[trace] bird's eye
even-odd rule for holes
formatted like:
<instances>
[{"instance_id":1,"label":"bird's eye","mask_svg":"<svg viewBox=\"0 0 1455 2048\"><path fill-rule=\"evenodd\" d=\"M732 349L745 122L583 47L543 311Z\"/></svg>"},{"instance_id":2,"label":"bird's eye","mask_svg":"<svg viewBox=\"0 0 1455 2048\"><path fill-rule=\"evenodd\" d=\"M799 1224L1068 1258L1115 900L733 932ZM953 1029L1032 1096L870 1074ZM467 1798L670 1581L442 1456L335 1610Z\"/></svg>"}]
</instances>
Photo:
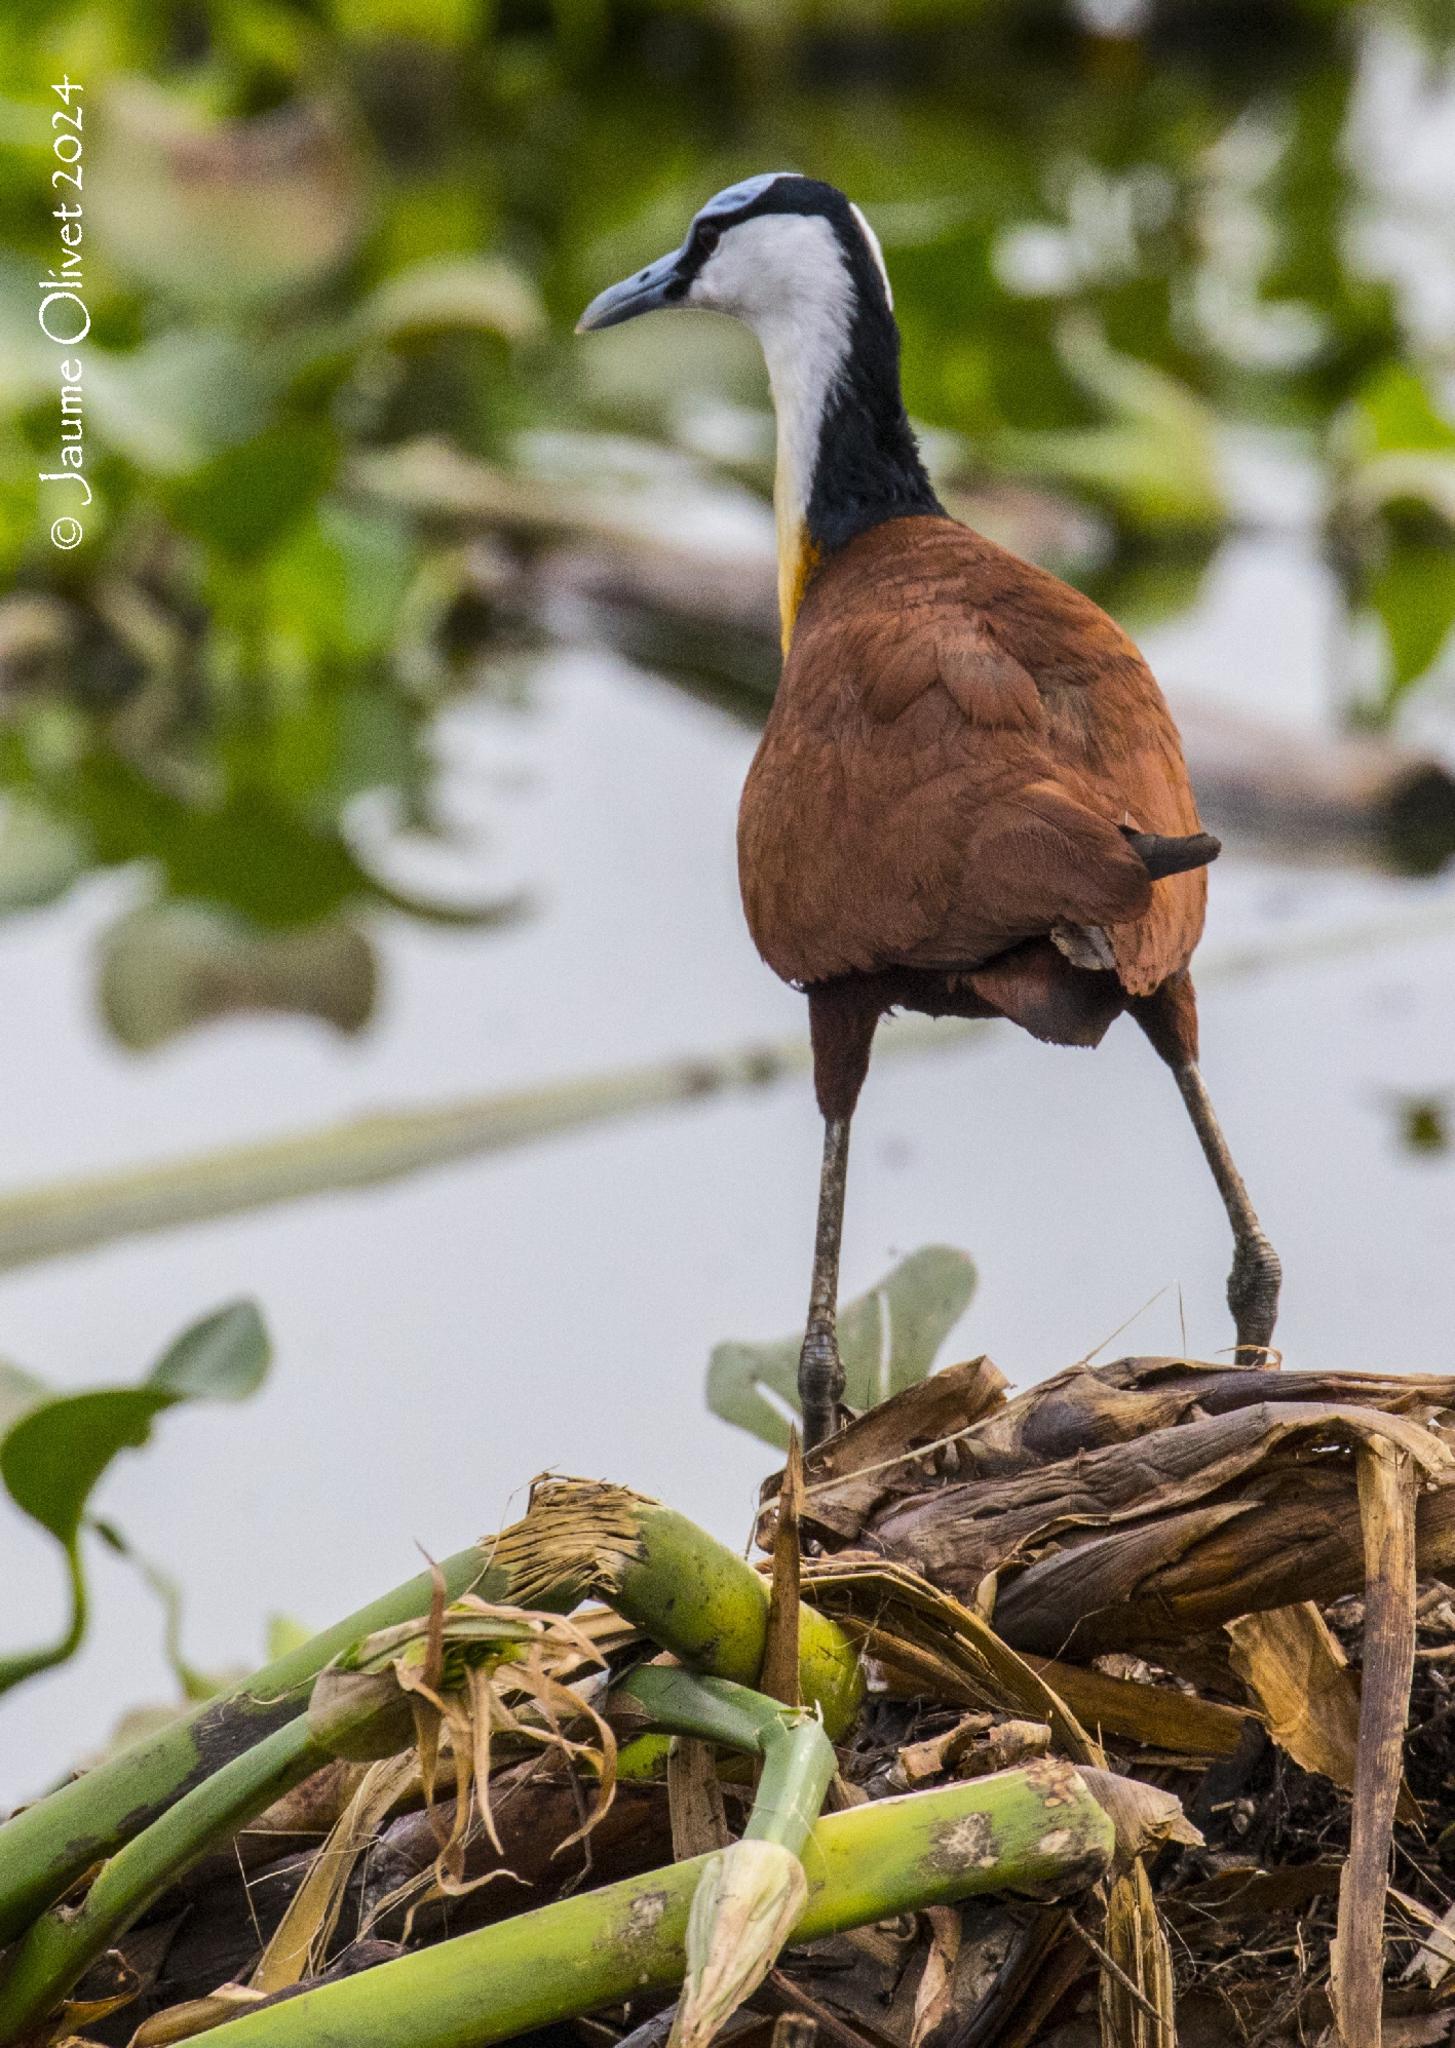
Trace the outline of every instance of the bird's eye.
<instances>
[{"instance_id":1,"label":"bird's eye","mask_svg":"<svg viewBox=\"0 0 1455 2048\"><path fill-rule=\"evenodd\" d=\"M715 250L721 238L721 231L714 226L704 225L698 229L697 238L698 247L701 257L705 259Z\"/></svg>"}]
</instances>

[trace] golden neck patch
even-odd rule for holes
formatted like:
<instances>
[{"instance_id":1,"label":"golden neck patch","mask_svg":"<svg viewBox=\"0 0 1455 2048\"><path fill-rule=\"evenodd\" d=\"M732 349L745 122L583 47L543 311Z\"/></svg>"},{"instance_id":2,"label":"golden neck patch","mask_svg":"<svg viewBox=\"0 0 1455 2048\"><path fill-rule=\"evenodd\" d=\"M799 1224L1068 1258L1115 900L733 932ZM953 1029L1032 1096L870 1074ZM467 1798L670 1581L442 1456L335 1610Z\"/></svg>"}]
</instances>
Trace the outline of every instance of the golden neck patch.
<instances>
[{"instance_id":1,"label":"golden neck patch","mask_svg":"<svg viewBox=\"0 0 1455 2048\"><path fill-rule=\"evenodd\" d=\"M778 588L782 650L787 653L796 619L809 578L821 559L821 552L810 540L806 526L800 517L789 521L780 520L778 532Z\"/></svg>"}]
</instances>

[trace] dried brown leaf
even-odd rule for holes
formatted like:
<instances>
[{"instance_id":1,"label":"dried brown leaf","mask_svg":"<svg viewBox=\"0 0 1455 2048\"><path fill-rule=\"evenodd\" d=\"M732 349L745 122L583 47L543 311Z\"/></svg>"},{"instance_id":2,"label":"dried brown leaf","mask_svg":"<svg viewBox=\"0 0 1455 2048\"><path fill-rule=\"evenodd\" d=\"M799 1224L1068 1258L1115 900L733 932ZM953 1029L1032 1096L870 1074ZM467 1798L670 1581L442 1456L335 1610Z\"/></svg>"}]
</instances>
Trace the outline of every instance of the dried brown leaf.
<instances>
[{"instance_id":1,"label":"dried brown leaf","mask_svg":"<svg viewBox=\"0 0 1455 2048\"><path fill-rule=\"evenodd\" d=\"M681 1861L726 1847L731 1837L712 1747L706 1742L680 1737L673 1742L668 1756L667 1783L674 1860Z\"/></svg>"},{"instance_id":2,"label":"dried brown leaf","mask_svg":"<svg viewBox=\"0 0 1455 2048\"><path fill-rule=\"evenodd\" d=\"M223 2024L261 2002L266 1994L249 1986L230 1982L206 1997L184 2001L153 2014L130 2037L128 2048L171 2048L171 2044L186 2040Z\"/></svg>"},{"instance_id":3,"label":"dried brown leaf","mask_svg":"<svg viewBox=\"0 0 1455 2048\"><path fill-rule=\"evenodd\" d=\"M758 1682L759 1690L793 1708L801 1704L799 1645L801 1560L800 1525L804 1502L804 1463L796 1428L790 1434L773 1539L770 1601L765 1631L765 1646Z\"/></svg>"},{"instance_id":4,"label":"dried brown leaf","mask_svg":"<svg viewBox=\"0 0 1455 2048\"><path fill-rule=\"evenodd\" d=\"M295 1984L316 1971L333 1932L358 1858L370 1846L389 1811L412 1788L416 1774L416 1758L408 1753L374 1763L365 1771L352 1800L317 1851L304 1878L252 1972L248 1990L262 1996ZM217 2015L219 2019L235 2016L238 2000Z\"/></svg>"},{"instance_id":5,"label":"dried brown leaf","mask_svg":"<svg viewBox=\"0 0 1455 2048\"><path fill-rule=\"evenodd\" d=\"M1103 2048L1177 2048L1173 1975L1170 1948L1144 1864L1139 1859L1111 1879L1108 1889L1105 1940L1112 1967L1101 1968L1098 2002Z\"/></svg>"},{"instance_id":6,"label":"dried brown leaf","mask_svg":"<svg viewBox=\"0 0 1455 2048\"><path fill-rule=\"evenodd\" d=\"M958 1912L948 1907L928 1908L923 1916L930 1929L930 1944L915 1996L909 2048L919 2048L945 2021L953 2008L955 1968L961 1946L961 1920Z\"/></svg>"},{"instance_id":7,"label":"dried brown leaf","mask_svg":"<svg viewBox=\"0 0 1455 2048\"><path fill-rule=\"evenodd\" d=\"M1262 1706L1271 1735L1303 1769L1321 1773L1346 1790L1353 1787L1359 1731L1359 1695L1342 1650L1316 1605L1306 1602L1240 1617L1227 1624L1233 1665Z\"/></svg>"}]
</instances>

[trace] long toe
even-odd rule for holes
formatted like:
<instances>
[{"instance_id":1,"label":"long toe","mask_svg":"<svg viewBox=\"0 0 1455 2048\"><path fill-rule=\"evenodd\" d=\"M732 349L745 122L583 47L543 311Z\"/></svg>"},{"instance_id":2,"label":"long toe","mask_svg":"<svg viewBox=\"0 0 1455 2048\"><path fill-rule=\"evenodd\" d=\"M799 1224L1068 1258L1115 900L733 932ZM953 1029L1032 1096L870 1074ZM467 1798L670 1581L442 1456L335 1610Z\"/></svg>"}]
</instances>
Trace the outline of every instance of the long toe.
<instances>
[{"instance_id":1,"label":"long toe","mask_svg":"<svg viewBox=\"0 0 1455 2048\"><path fill-rule=\"evenodd\" d=\"M1270 1241L1260 1233L1239 1241L1227 1289L1228 1301L1234 1318L1239 1354L1263 1354L1271 1346L1276 1321L1282 1273L1281 1263Z\"/></svg>"}]
</instances>

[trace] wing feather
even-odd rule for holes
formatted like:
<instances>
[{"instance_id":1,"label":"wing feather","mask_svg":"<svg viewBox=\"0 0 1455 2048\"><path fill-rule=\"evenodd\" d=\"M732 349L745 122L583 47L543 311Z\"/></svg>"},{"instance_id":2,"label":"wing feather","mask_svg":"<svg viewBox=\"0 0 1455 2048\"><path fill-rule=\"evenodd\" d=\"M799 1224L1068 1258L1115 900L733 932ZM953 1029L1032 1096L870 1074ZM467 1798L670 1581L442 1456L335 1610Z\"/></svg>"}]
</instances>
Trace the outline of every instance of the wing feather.
<instances>
[{"instance_id":1,"label":"wing feather","mask_svg":"<svg viewBox=\"0 0 1455 2048\"><path fill-rule=\"evenodd\" d=\"M810 582L769 723L744 792L739 845L745 907L761 952L784 977L805 982L892 966L968 968L1059 927L1103 926L1127 992L1146 995L1186 964L1201 930L1206 878L1199 870L1152 883L1119 828L1180 835L1200 828L1175 728L1154 678L1130 640L1088 598L946 518L886 521L828 559Z\"/></svg>"}]
</instances>

